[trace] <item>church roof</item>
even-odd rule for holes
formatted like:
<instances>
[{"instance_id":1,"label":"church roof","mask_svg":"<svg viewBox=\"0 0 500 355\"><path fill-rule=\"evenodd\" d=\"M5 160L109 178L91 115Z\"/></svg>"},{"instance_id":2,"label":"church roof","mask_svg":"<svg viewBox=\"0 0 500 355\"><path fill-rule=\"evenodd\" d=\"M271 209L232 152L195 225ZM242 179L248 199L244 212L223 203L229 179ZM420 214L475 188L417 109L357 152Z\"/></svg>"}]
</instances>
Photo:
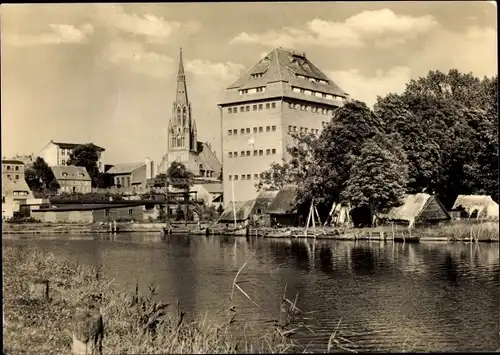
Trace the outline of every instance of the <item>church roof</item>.
<instances>
[{"instance_id":1,"label":"church roof","mask_svg":"<svg viewBox=\"0 0 500 355\"><path fill-rule=\"evenodd\" d=\"M220 173L222 166L219 160L216 155L212 150L208 143L202 142L198 142L198 153L195 157L195 161L196 161L198 165L203 165L203 170L212 170L216 174Z\"/></svg>"},{"instance_id":2,"label":"church roof","mask_svg":"<svg viewBox=\"0 0 500 355\"><path fill-rule=\"evenodd\" d=\"M345 98L349 95L335 83L306 57L305 53L301 53L292 49L276 48L270 52L237 80L227 87L225 95L220 105L245 101L265 99L272 97L289 97L311 101L316 101L332 105L332 101L324 98L319 94L328 94L340 100ZM258 92L248 95L240 95L239 91L259 87L266 87L266 91ZM303 89L318 93L320 97L313 95L307 96L303 93L293 91L292 87Z\"/></svg>"},{"instance_id":3,"label":"church roof","mask_svg":"<svg viewBox=\"0 0 500 355\"><path fill-rule=\"evenodd\" d=\"M109 174L126 174L130 173L135 170L147 164L144 162L132 162L130 163L122 163L113 165L106 173Z\"/></svg>"}]
</instances>

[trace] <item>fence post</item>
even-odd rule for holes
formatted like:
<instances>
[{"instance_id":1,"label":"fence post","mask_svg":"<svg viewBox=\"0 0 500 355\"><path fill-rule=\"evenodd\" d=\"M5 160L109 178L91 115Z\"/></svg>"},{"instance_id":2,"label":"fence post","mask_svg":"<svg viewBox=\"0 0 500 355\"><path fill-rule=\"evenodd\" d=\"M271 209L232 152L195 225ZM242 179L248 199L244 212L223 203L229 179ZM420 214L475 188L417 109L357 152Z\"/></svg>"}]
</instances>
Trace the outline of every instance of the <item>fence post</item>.
<instances>
[{"instance_id":1,"label":"fence post","mask_svg":"<svg viewBox=\"0 0 500 355\"><path fill-rule=\"evenodd\" d=\"M103 324L102 315L97 311L81 310L77 310L73 318L72 331L72 355L102 355L102 345L104 325Z\"/></svg>"}]
</instances>

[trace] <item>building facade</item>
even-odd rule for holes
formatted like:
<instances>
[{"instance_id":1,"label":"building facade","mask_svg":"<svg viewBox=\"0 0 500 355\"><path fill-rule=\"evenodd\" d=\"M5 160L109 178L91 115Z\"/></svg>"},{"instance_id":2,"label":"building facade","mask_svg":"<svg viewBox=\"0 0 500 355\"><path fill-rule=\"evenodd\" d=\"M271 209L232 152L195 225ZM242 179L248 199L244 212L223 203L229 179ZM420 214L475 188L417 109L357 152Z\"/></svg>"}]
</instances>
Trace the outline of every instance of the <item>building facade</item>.
<instances>
[{"instance_id":1,"label":"building facade","mask_svg":"<svg viewBox=\"0 0 500 355\"><path fill-rule=\"evenodd\" d=\"M110 167L106 172L106 174L110 175L115 187L124 188L145 188L147 180L154 177L154 163L151 159L146 159L145 162L125 163L117 164Z\"/></svg>"},{"instance_id":2,"label":"building facade","mask_svg":"<svg viewBox=\"0 0 500 355\"><path fill-rule=\"evenodd\" d=\"M224 96L219 105L222 123L222 137L224 174L223 179L225 204L233 200L233 190L235 201L245 201L255 198L257 193L255 186L263 172L267 170L273 162L280 162L284 158L288 158L286 147L294 141L290 133L310 133L319 134L324 126L329 122L335 109L343 105L348 95L311 62L304 53L281 48L275 48L235 82L227 88Z\"/></svg>"},{"instance_id":3,"label":"building facade","mask_svg":"<svg viewBox=\"0 0 500 355\"><path fill-rule=\"evenodd\" d=\"M85 167L75 166L52 166L51 169L57 182L59 185L58 193L92 193L92 184L91 179Z\"/></svg>"},{"instance_id":4,"label":"building facade","mask_svg":"<svg viewBox=\"0 0 500 355\"><path fill-rule=\"evenodd\" d=\"M218 158L211 148L210 144L197 141L197 134L196 123L193 117L191 103L188 98L188 93L186 79L183 65L182 52L181 48L177 80L177 85L176 98L173 104L172 111L172 115L169 121L167 132L167 152L164 156L158 168L158 173L165 173L171 164L175 161L183 163L189 171L197 177L203 177L209 179L217 180L220 175L222 166Z\"/></svg>"},{"instance_id":5,"label":"building facade","mask_svg":"<svg viewBox=\"0 0 500 355\"><path fill-rule=\"evenodd\" d=\"M20 206L26 203L26 201L33 198L33 194L25 180L25 167L23 162L18 160L2 160L2 219L12 218L15 212L20 212Z\"/></svg>"},{"instance_id":6,"label":"building facade","mask_svg":"<svg viewBox=\"0 0 500 355\"><path fill-rule=\"evenodd\" d=\"M55 142L51 140L40 152L38 156L42 157L45 161L50 167L57 166L65 166L70 158L70 155L74 148L82 144L69 143L65 143ZM104 172L103 156L105 149L101 147L97 146L99 153L98 167L100 172Z\"/></svg>"}]
</instances>

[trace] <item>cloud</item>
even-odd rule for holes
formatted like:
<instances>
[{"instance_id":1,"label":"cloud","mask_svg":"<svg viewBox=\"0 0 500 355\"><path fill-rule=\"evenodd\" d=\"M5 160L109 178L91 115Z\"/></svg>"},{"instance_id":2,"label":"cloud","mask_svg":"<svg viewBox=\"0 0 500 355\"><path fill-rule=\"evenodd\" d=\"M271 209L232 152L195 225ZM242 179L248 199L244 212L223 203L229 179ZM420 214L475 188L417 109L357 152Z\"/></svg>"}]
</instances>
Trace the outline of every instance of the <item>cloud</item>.
<instances>
[{"instance_id":1,"label":"cloud","mask_svg":"<svg viewBox=\"0 0 500 355\"><path fill-rule=\"evenodd\" d=\"M327 71L327 75L344 90L349 93L351 98L365 102L370 108L376 101L377 96L383 96L389 93L400 93L404 91L406 84L411 79L411 70L407 67L400 66L392 68L384 72L383 70L377 70L374 75L362 75L357 69L353 69L344 71Z\"/></svg>"},{"instance_id":2,"label":"cloud","mask_svg":"<svg viewBox=\"0 0 500 355\"><path fill-rule=\"evenodd\" d=\"M167 21L161 17L151 14L145 14L142 16L135 13L127 13L121 5L98 5L98 16L108 25L126 33L144 37L150 42L158 42L162 43L175 35L184 34L188 35L199 31L201 27L200 23L193 21L184 23L173 21Z\"/></svg>"},{"instance_id":3,"label":"cloud","mask_svg":"<svg viewBox=\"0 0 500 355\"><path fill-rule=\"evenodd\" d=\"M125 41L117 40L112 42L104 52L101 58L117 66L134 72L148 75L154 77L166 77L170 75L175 61L170 57L147 49L145 45L136 41Z\"/></svg>"},{"instance_id":4,"label":"cloud","mask_svg":"<svg viewBox=\"0 0 500 355\"><path fill-rule=\"evenodd\" d=\"M236 80L241 74L244 69L243 65L234 63L229 61L225 62L212 62L204 60L196 59L194 60L186 61L186 70L192 73L197 76L202 77L210 77L218 80L227 82L232 80Z\"/></svg>"},{"instance_id":5,"label":"cloud","mask_svg":"<svg viewBox=\"0 0 500 355\"><path fill-rule=\"evenodd\" d=\"M86 41L89 35L94 32L94 28L91 24L86 24L78 28L74 26L65 24L49 24L49 30L36 35L32 34L22 34L16 33L6 34L2 34L2 38L8 45L17 46L32 46L52 44L73 43L80 43Z\"/></svg>"},{"instance_id":6,"label":"cloud","mask_svg":"<svg viewBox=\"0 0 500 355\"><path fill-rule=\"evenodd\" d=\"M231 40L229 44L244 43L256 43L273 46L292 46L305 43L333 47L361 47L370 43L379 44L376 40L383 38L382 45L398 44L426 33L438 26L438 22L430 15L418 17L413 17L405 15L399 15L388 9L365 11L350 17L343 21L329 21L317 18L310 21L301 29L293 28L285 28L279 31L270 31L260 34L249 34L243 31Z\"/></svg>"}]
</instances>

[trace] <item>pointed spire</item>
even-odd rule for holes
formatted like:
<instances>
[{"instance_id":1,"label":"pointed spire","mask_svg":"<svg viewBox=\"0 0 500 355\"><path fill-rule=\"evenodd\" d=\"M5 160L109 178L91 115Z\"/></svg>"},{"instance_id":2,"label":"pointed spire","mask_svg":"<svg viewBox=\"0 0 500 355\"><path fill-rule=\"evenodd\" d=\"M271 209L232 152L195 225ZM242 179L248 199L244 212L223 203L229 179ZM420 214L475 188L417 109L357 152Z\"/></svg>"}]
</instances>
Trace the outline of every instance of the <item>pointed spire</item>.
<instances>
[{"instance_id":1,"label":"pointed spire","mask_svg":"<svg viewBox=\"0 0 500 355\"><path fill-rule=\"evenodd\" d=\"M183 105L187 105L188 101L187 91L187 87L185 77L183 62L182 52L182 48L180 48L179 65L177 77L177 91L176 100L178 104Z\"/></svg>"}]
</instances>

